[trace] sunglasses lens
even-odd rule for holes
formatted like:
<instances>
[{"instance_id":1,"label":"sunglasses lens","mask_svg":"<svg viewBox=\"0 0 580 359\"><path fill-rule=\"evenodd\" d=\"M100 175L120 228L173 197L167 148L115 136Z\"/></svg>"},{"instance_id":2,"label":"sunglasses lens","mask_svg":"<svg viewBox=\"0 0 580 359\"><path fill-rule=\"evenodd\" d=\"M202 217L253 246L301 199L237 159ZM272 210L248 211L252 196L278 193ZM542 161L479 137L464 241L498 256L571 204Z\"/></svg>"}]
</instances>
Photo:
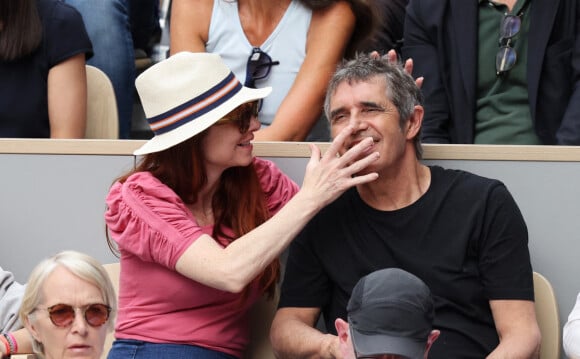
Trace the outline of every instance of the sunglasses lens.
<instances>
[{"instance_id":1,"label":"sunglasses lens","mask_svg":"<svg viewBox=\"0 0 580 359\"><path fill-rule=\"evenodd\" d=\"M258 48L253 48L252 53L248 59L246 71L246 79L244 85L248 87L255 88L255 81L264 79L268 77L270 73L272 66L280 64L278 61L272 61L272 59L269 55Z\"/></svg>"},{"instance_id":2,"label":"sunglasses lens","mask_svg":"<svg viewBox=\"0 0 580 359\"><path fill-rule=\"evenodd\" d=\"M243 133L247 132L250 126L250 124L253 118L258 116L259 108L259 101L255 101L243 104L227 115L219 122L223 123L236 121L238 125L240 132Z\"/></svg>"},{"instance_id":3,"label":"sunglasses lens","mask_svg":"<svg viewBox=\"0 0 580 359\"><path fill-rule=\"evenodd\" d=\"M58 327L68 327L73 323L75 316L75 310L72 306L65 304L58 304L48 308L49 316L54 325ZM110 309L107 305L101 304L92 304L87 307L84 314L85 319L88 324L95 327L102 326L108 320Z\"/></svg>"},{"instance_id":4,"label":"sunglasses lens","mask_svg":"<svg viewBox=\"0 0 580 359\"><path fill-rule=\"evenodd\" d=\"M520 16L506 15L501 22L500 35L499 43L500 47L496 55L496 71L498 76L508 71L514 67L517 57L515 49L513 48L512 39L514 37L520 32L521 24L521 20Z\"/></svg>"},{"instance_id":5,"label":"sunglasses lens","mask_svg":"<svg viewBox=\"0 0 580 359\"><path fill-rule=\"evenodd\" d=\"M91 304L86 310L85 314L85 318L88 324L95 327L101 326L107 322L109 315L109 307L103 304Z\"/></svg>"},{"instance_id":6,"label":"sunglasses lens","mask_svg":"<svg viewBox=\"0 0 580 359\"><path fill-rule=\"evenodd\" d=\"M261 99L260 99L256 101L254 106L253 109L253 116L258 117L258 116L263 104L263 100Z\"/></svg>"},{"instance_id":7,"label":"sunglasses lens","mask_svg":"<svg viewBox=\"0 0 580 359\"><path fill-rule=\"evenodd\" d=\"M269 74L271 67L271 60L266 59L266 57L262 55L261 59L265 59L265 62L263 61L255 66L255 68L253 72L253 77L255 80L260 79L266 78Z\"/></svg>"},{"instance_id":8,"label":"sunglasses lens","mask_svg":"<svg viewBox=\"0 0 580 359\"><path fill-rule=\"evenodd\" d=\"M73 306L62 304L58 304L49 308L49 316L54 325L60 327L65 327L69 325L73 322L75 314Z\"/></svg>"},{"instance_id":9,"label":"sunglasses lens","mask_svg":"<svg viewBox=\"0 0 580 359\"><path fill-rule=\"evenodd\" d=\"M521 21L520 17L516 16L511 16L507 15L509 16L505 16L501 24L500 35L503 38L511 38L515 36L520 30L521 25Z\"/></svg>"},{"instance_id":10,"label":"sunglasses lens","mask_svg":"<svg viewBox=\"0 0 580 359\"><path fill-rule=\"evenodd\" d=\"M512 47L506 46L502 46L499 50L496 56L496 69L498 73L502 73L510 70L515 65L517 57L515 51Z\"/></svg>"},{"instance_id":11,"label":"sunglasses lens","mask_svg":"<svg viewBox=\"0 0 580 359\"><path fill-rule=\"evenodd\" d=\"M244 109L243 113L240 117L240 131L243 133L247 132L250 126L250 125L252 118L257 117L258 115L258 101L253 101L255 102L248 103Z\"/></svg>"}]
</instances>

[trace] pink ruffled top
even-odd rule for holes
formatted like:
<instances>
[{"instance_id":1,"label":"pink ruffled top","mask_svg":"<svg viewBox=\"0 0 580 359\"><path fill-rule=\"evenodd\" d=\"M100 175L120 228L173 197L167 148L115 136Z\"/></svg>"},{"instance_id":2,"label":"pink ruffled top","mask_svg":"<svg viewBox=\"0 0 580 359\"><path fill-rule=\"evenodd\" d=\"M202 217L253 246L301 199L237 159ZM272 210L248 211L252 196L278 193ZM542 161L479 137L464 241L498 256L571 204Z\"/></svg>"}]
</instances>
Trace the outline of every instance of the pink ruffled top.
<instances>
[{"instance_id":1,"label":"pink ruffled top","mask_svg":"<svg viewBox=\"0 0 580 359\"><path fill-rule=\"evenodd\" d=\"M239 294L226 292L209 287L180 275L175 269L176 262L187 248L204 233L211 235L214 226L201 227L179 197L169 188L148 172L140 172L132 175L122 184L118 182L112 186L106 200L108 208L104 217L112 238L116 242L121 253L121 265L118 313L116 323L115 338L134 339L157 343L191 344L223 352L240 357L248 343L247 320L248 310L261 294L256 285L252 285L249 298L240 305ZM274 214L298 191L298 186L278 169L272 162L255 158L254 164L267 200L268 209ZM225 238L215 238L223 246L228 246Z\"/></svg>"}]
</instances>

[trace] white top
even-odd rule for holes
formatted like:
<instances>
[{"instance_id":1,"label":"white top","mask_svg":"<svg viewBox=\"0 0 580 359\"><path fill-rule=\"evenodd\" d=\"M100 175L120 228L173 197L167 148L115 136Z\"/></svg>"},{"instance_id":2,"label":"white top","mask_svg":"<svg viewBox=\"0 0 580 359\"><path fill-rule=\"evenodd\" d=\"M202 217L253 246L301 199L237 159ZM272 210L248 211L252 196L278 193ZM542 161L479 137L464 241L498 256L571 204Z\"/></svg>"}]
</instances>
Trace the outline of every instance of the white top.
<instances>
[{"instance_id":1,"label":"white top","mask_svg":"<svg viewBox=\"0 0 580 359\"><path fill-rule=\"evenodd\" d=\"M263 127L271 124L280 105L294 82L306 54L306 40L312 16L312 10L306 7L299 0L292 0L282 18L274 30L259 48L271 57L273 61L280 61L279 65L272 66L270 74L266 79L256 81L256 87L264 87L271 86L273 91L264 101L259 117ZM246 77L246 69L248 58L252 52L253 47L246 37L240 22L237 1L215 0L209 30L206 51L212 53L218 53L243 85ZM321 118L311 132L308 139L312 141L327 141L329 136L325 118Z\"/></svg>"},{"instance_id":2,"label":"white top","mask_svg":"<svg viewBox=\"0 0 580 359\"><path fill-rule=\"evenodd\" d=\"M563 332L563 346L565 352L568 357L580 357L580 293L579 293L574 307L571 312L568 318L568 322L565 324Z\"/></svg>"}]
</instances>

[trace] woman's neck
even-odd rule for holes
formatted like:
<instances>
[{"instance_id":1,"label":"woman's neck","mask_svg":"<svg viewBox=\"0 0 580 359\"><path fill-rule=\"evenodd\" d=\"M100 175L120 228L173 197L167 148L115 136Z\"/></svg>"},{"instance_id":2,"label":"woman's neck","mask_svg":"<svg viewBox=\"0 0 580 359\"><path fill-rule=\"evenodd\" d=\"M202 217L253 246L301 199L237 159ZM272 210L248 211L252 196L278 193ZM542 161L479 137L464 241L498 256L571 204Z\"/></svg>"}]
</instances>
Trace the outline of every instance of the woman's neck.
<instances>
[{"instance_id":1,"label":"woman's neck","mask_svg":"<svg viewBox=\"0 0 580 359\"><path fill-rule=\"evenodd\" d=\"M291 0L238 0L238 12L241 25L248 41L254 46L261 46L275 29L287 10Z\"/></svg>"}]
</instances>

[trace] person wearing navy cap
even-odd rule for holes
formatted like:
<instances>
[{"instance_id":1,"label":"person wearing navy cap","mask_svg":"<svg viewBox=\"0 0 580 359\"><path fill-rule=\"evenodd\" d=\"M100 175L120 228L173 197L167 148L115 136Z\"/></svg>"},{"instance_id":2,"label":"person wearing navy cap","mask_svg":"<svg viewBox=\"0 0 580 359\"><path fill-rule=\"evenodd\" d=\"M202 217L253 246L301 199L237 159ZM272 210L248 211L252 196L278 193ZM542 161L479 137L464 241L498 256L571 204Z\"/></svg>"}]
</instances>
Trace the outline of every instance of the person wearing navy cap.
<instances>
[{"instance_id":1,"label":"person wearing navy cap","mask_svg":"<svg viewBox=\"0 0 580 359\"><path fill-rule=\"evenodd\" d=\"M388 359L426 359L432 345L441 332L433 329L434 311L432 295L426 284L413 274L398 268L388 268L373 272L359 280L354 288L347 306L348 322L340 318L336 319L335 324L344 358L351 359L373 358Z\"/></svg>"}]
</instances>

